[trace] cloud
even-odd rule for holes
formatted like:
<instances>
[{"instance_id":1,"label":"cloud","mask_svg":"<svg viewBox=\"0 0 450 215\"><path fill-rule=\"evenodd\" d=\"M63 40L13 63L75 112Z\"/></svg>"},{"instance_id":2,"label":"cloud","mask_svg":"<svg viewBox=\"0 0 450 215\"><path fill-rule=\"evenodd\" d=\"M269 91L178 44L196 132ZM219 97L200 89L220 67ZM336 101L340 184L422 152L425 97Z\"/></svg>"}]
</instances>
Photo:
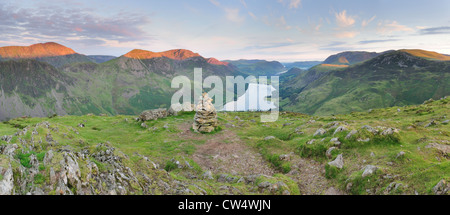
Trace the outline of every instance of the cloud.
<instances>
[{"instance_id":1,"label":"cloud","mask_svg":"<svg viewBox=\"0 0 450 215\"><path fill-rule=\"evenodd\" d=\"M246 19L242 16L240 16L239 11L239 9L235 8L224 8L225 14L226 12L226 17L229 21L237 23L240 23L244 21Z\"/></svg>"},{"instance_id":2,"label":"cloud","mask_svg":"<svg viewBox=\"0 0 450 215\"><path fill-rule=\"evenodd\" d=\"M420 34L425 35L442 34L450 34L450 26L445 26L441 27L436 27L428 28L424 28L420 30Z\"/></svg>"},{"instance_id":3,"label":"cloud","mask_svg":"<svg viewBox=\"0 0 450 215\"><path fill-rule=\"evenodd\" d=\"M354 38L358 33L359 35L359 32L353 31L342 31L344 32L339 32L334 35L338 38Z\"/></svg>"},{"instance_id":4,"label":"cloud","mask_svg":"<svg viewBox=\"0 0 450 215\"><path fill-rule=\"evenodd\" d=\"M218 7L222 6L221 5L218 1L214 0L209 0L211 3Z\"/></svg>"},{"instance_id":5,"label":"cloud","mask_svg":"<svg viewBox=\"0 0 450 215\"><path fill-rule=\"evenodd\" d=\"M121 13L104 16L95 15L90 8L78 8L62 9L57 6L49 7L41 6L25 9L23 8L19 9L12 6L6 6L0 3L0 37L5 38L10 38L11 40L24 39L35 42L36 40L61 39L74 38L83 39L86 43L97 44L103 43L97 39L108 40L114 40L120 42L124 42L144 40L148 40L153 37L143 30L142 26L150 23L150 19L146 15L135 13Z\"/></svg>"},{"instance_id":6,"label":"cloud","mask_svg":"<svg viewBox=\"0 0 450 215\"><path fill-rule=\"evenodd\" d=\"M255 20L257 20L257 18L255 14L249 11L248 14Z\"/></svg>"},{"instance_id":7,"label":"cloud","mask_svg":"<svg viewBox=\"0 0 450 215\"><path fill-rule=\"evenodd\" d=\"M289 4L289 8L291 9L294 8L298 8L301 4L301 0L291 0Z\"/></svg>"},{"instance_id":8,"label":"cloud","mask_svg":"<svg viewBox=\"0 0 450 215\"><path fill-rule=\"evenodd\" d=\"M386 21L384 22L379 22L378 25L377 32L381 34L390 34L394 32L406 32L413 31L413 29L404 25L399 24L397 21Z\"/></svg>"},{"instance_id":9,"label":"cloud","mask_svg":"<svg viewBox=\"0 0 450 215\"><path fill-rule=\"evenodd\" d=\"M287 2L286 2L283 0L278 0L278 2L284 5L287 3L288 3L289 10L290 9L298 9L296 8L301 7L301 0L287 0Z\"/></svg>"},{"instance_id":10,"label":"cloud","mask_svg":"<svg viewBox=\"0 0 450 215\"><path fill-rule=\"evenodd\" d=\"M378 43L389 42L398 41L398 39L386 39L384 40L369 40L359 41L359 44L367 44Z\"/></svg>"},{"instance_id":11,"label":"cloud","mask_svg":"<svg viewBox=\"0 0 450 215\"><path fill-rule=\"evenodd\" d=\"M363 20L361 24L362 27L365 27L377 17L375 16L374 16L368 20Z\"/></svg>"},{"instance_id":12,"label":"cloud","mask_svg":"<svg viewBox=\"0 0 450 215\"><path fill-rule=\"evenodd\" d=\"M343 11L339 13L335 13L336 21L337 25L342 28L345 28L353 26L355 24L355 20L354 17L350 16L348 16L346 10Z\"/></svg>"},{"instance_id":13,"label":"cloud","mask_svg":"<svg viewBox=\"0 0 450 215\"><path fill-rule=\"evenodd\" d=\"M262 20L262 22L268 26L274 26L281 29L288 30L292 29L292 26L289 26L286 21L283 15L278 18L274 18L273 16L264 16Z\"/></svg>"},{"instance_id":14,"label":"cloud","mask_svg":"<svg viewBox=\"0 0 450 215\"><path fill-rule=\"evenodd\" d=\"M217 0L209 0L212 4L224 10L226 19L232 22L236 23L240 23L244 21L245 19L245 17L240 15L239 12L241 11L237 8L231 8L222 6ZM241 2L246 8L246 4L245 1L241 1Z\"/></svg>"}]
</instances>

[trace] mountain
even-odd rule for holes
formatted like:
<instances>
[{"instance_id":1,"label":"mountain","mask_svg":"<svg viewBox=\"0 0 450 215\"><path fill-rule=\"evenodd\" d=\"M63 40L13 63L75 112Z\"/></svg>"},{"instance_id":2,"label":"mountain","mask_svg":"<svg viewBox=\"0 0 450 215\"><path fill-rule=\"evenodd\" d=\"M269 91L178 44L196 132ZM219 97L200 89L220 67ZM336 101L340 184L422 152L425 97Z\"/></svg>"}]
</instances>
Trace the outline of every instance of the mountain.
<instances>
[{"instance_id":1,"label":"mountain","mask_svg":"<svg viewBox=\"0 0 450 215\"><path fill-rule=\"evenodd\" d=\"M372 52L356 51L346 51L348 52L337 53L339 54L329 56L323 63L324 64L339 65L351 65L365 61L380 55L381 53Z\"/></svg>"},{"instance_id":2,"label":"mountain","mask_svg":"<svg viewBox=\"0 0 450 215\"><path fill-rule=\"evenodd\" d=\"M97 63L103 63L113 59L117 57L114 56L104 55L88 55L88 58L94 62Z\"/></svg>"},{"instance_id":3,"label":"mountain","mask_svg":"<svg viewBox=\"0 0 450 215\"><path fill-rule=\"evenodd\" d=\"M72 98L70 94L67 90L73 83L70 77L64 74L50 64L30 59L24 59L20 60L13 60L0 62L0 84L1 88L0 95L0 120L9 119L28 115L33 116L46 116L54 114L64 115L69 113L67 107L76 108L80 103L76 99Z\"/></svg>"},{"instance_id":4,"label":"mountain","mask_svg":"<svg viewBox=\"0 0 450 215\"><path fill-rule=\"evenodd\" d=\"M310 68L320 64L324 62L320 61L298 61L300 62L283 63L283 64L287 69L291 69L295 67L299 68L300 69L306 69L304 70L310 69Z\"/></svg>"},{"instance_id":5,"label":"mountain","mask_svg":"<svg viewBox=\"0 0 450 215\"><path fill-rule=\"evenodd\" d=\"M369 60L344 68L327 69L323 66L317 66L286 83L282 90L283 110L288 110L320 115L327 114L340 114L377 108L415 104L419 104L430 98L436 99L450 94L449 82L450 84L450 61L437 61L415 56L401 50L387 52Z\"/></svg>"},{"instance_id":6,"label":"mountain","mask_svg":"<svg viewBox=\"0 0 450 215\"><path fill-rule=\"evenodd\" d=\"M294 67L285 72L280 74L280 83L283 83L292 79L293 78L297 77L303 73L307 71L296 67Z\"/></svg>"},{"instance_id":7,"label":"mountain","mask_svg":"<svg viewBox=\"0 0 450 215\"><path fill-rule=\"evenodd\" d=\"M186 76L193 80L194 68L203 68L203 78L212 75L221 77L239 75L244 75L227 63L219 61L213 58L205 58L191 51L179 49L158 53L141 50L134 50L122 56L100 64L95 63L90 60L65 64L58 67L43 61L41 57L33 59L4 59L0 64L0 85L2 89L0 96L0 120L8 119L23 116L43 117L54 114L63 115L67 114L78 115L90 113L99 114L103 113L112 115L121 114L137 114L147 109L169 107L173 93L179 89L171 89L171 81L173 77L180 75ZM62 57L72 57L77 55L58 56L46 57L44 59L53 58L60 61Z\"/></svg>"},{"instance_id":8,"label":"mountain","mask_svg":"<svg viewBox=\"0 0 450 215\"><path fill-rule=\"evenodd\" d=\"M195 53L189 50L182 49L168 50L170 51L160 52L154 52L138 49L136 49L124 55L125 57L137 59L148 59L165 57L170 59L177 60L184 60L189 58L198 57L202 57L197 53Z\"/></svg>"},{"instance_id":9,"label":"mountain","mask_svg":"<svg viewBox=\"0 0 450 215\"><path fill-rule=\"evenodd\" d=\"M428 51L424 50L416 49L403 49L399 51L408 53L414 56L423 58L431 60L446 61L450 61L450 56L442 54L435 52Z\"/></svg>"},{"instance_id":10,"label":"mountain","mask_svg":"<svg viewBox=\"0 0 450 215\"><path fill-rule=\"evenodd\" d=\"M91 59L84 55L79 54L69 48L54 42L49 42L47 43L41 43L28 46L14 46L0 47L0 56L3 60L1 61L9 60L30 59L34 59L42 62L46 62L56 67L61 67L68 64L83 62L91 62Z\"/></svg>"},{"instance_id":11,"label":"mountain","mask_svg":"<svg viewBox=\"0 0 450 215\"><path fill-rule=\"evenodd\" d=\"M277 61L255 60L238 60L234 61L228 60L224 62L227 62L231 64L236 67L239 71L246 74L247 75L262 76L266 76L275 75L279 73L288 70L281 63Z\"/></svg>"}]
</instances>

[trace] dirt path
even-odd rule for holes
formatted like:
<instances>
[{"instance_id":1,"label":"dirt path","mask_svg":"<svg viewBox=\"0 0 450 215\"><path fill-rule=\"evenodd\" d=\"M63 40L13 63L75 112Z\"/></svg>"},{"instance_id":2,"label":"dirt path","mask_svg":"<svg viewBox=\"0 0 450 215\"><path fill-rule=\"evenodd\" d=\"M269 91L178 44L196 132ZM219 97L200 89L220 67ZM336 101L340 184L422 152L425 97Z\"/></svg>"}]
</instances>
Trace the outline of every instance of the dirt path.
<instances>
[{"instance_id":1,"label":"dirt path","mask_svg":"<svg viewBox=\"0 0 450 215\"><path fill-rule=\"evenodd\" d=\"M256 174L273 175L274 171L266 161L264 161L260 154L256 152L245 144L234 132L232 132L225 128L221 132L210 135L202 135L194 133L190 130L191 124L184 123L179 126L179 130L183 131L179 133L179 137L188 140L206 140L205 144L198 145L196 150L192 157L192 159L204 169L209 170L214 173L227 173L241 175L252 175Z\"/></svg>"},{"instance_id":2,"label":"dirt path","mask_svg":"<svg viewBox=\"0 0 450 215\"><path fill-rule=\"evenodd\" d=\"M309 159L305 159L295 155L291 160L293 164L293 170L287 175L298 183L300 191L303 195L343 195L344 193L332 187L328 181L325 177L325 170L324 166L318 162Z\"/></svg>"},{"instance_id":3,"label":"dirt path","mask_svg":"<svg viewBox=\"0 0 450 215\"><path fill-rule=\"evenodd\" d=\"M210 135L201 135L194 133L190 130L191 124L187 123L182 123L178 127L181 131L178 135L181 139L197 141L206 140L205 144L199 145L191 158L204 169L209 170L215 174L226 173L245 176L246 175L264 174L270 176L277 172L271 168L269 163L264 160L259 153L247 145L233 132L225 128L221 132ZM293 170L287 175L298 183L300 191L303 195L318 195L322 194L331 195L339 195L344 193L330 186L328 181L325 177L324 165L312 160L302 158L296 155L291 155L291 163L293 163Z\"/></svg>"}]
</instances>

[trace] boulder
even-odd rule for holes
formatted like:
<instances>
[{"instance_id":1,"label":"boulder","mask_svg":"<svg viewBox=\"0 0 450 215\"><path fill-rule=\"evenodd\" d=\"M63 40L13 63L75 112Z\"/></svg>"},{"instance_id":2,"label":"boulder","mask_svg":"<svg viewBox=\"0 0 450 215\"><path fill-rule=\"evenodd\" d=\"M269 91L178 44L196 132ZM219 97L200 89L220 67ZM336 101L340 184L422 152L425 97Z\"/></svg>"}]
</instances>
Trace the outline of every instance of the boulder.
<instances>
[{"instance_id":1,"label":"boulder","mask_svg":"<svg viewBox=\"0 0 450 215\"><path fill-rule=\"evenodd\" d=\"M342 169L344 165L343 156L342 154L339 154L335 160L328 163L329 165L334 166L340 169Z\"/></svg>"},{"instance_id":2,"label":"boulder","mask_svg":"<svg viewBox=\"0 0 450 215\"><path fill-rule=\"evenodd\" d=\"M334 131L333 135L334 135L340 132L345 131L348 129L344 126L340 126Z\"/></svg>"},{"instance_id":3,"label":"boulder","mask_svg":"<svg viewBox=\"0 0 450 215\"><path fill-rule=\"evenodd\" d=\"M13 173L11 165L10 165L3 175L3 180L0 180L0 195L13 195L14 189L14 182ZM0 174L2 174L1 171Z\"/></svg>"},{"instance_id":4,"label":"boulder","mask_svg":"<svg viewBox=\"0 0 450 215\"><path fill-rule=\"evenodd\" d=\"M353 130L351 131L346 135L345 139L349 139L358 132L357 130Z\"/></svg>"},{"instance_id":5,"label":"boulder","mask_svg":"<svg viewBox=\"0 0 450 215\"><path fill-rule=\"evenodd\" d=\"M322 128L320 128L317 130L316 131L313 136L322 135L324 135L326 132L327 131Z\"/></svg>"},{"instance_id":6,"label":"boulder","mask_svg":"<svg viewBox=\"0 0 450 215\"><path fill-rule=\"evenodd\" d=\"M338 148L334 147L330 147L326 152L326 156L329 158L333 157L332 156L331 152L336 149Z\"/></svg>"},{"instance_id":7,"label":"boulder","mask_svg":"<svg viewBox=\"0 0 450 215\"><path fill-rule=\"evenodd\" d=\"M446 195L450 190L450 184L448 183L443 179L440 181L439 181L437 185L432 188L433 193L436 195Z\"/></svg>"},{"instance_id":8,"label":"boulder","mask_svg":"<svg viewBox=\"0 0 450 215\"><path fill-rule=\"evenodd\" d=\"M268 136L263 139L265 140L267 140L265 141L275 139L275 137L273 136Z\"/></svg>"},{"instance_id":9,"label":"boulder","mask_svg":"<svg viewBox=\"0 0 450 215\"><path fill-rule=\"evenodd\" d=\"M364 172L363 170L362 177L364 177L369 176L376 172L376 169L377 171L378 167L372 165L368 165L364 167Z\"/></svg>"},{"instance_id":10,"label":"boulder","mask_svg":"<svg viewBox=\"0 0 450 215\"><path fill-rule=\"evenodd\" d=\"M169 111L166 110L168 109L162 108L159 109L149 110L144 111L140 114L139 119L142 121L156 120L160 118L164 118L168 116L169 116Z\"/></svg>"}]
</instances>

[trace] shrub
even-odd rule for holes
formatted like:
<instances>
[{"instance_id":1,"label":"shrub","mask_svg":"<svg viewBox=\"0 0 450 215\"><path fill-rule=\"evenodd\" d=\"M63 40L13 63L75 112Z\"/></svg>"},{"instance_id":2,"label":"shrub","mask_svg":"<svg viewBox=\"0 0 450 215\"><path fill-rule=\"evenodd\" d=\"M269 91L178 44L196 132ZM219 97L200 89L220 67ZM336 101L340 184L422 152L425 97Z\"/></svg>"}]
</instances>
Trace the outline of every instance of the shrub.
<instances>
[{"instance_id":1,"label":"shrub","mask_svg":"<svg viewBox=\"0 0 450 215\"><path fill-rule=\"evenodd\" d=\"M178 165L174 162L172 160L168 160L170 161L167 161L165 166L164 169L168 172L178 168Z\"/></svg>"}]
</instances>

